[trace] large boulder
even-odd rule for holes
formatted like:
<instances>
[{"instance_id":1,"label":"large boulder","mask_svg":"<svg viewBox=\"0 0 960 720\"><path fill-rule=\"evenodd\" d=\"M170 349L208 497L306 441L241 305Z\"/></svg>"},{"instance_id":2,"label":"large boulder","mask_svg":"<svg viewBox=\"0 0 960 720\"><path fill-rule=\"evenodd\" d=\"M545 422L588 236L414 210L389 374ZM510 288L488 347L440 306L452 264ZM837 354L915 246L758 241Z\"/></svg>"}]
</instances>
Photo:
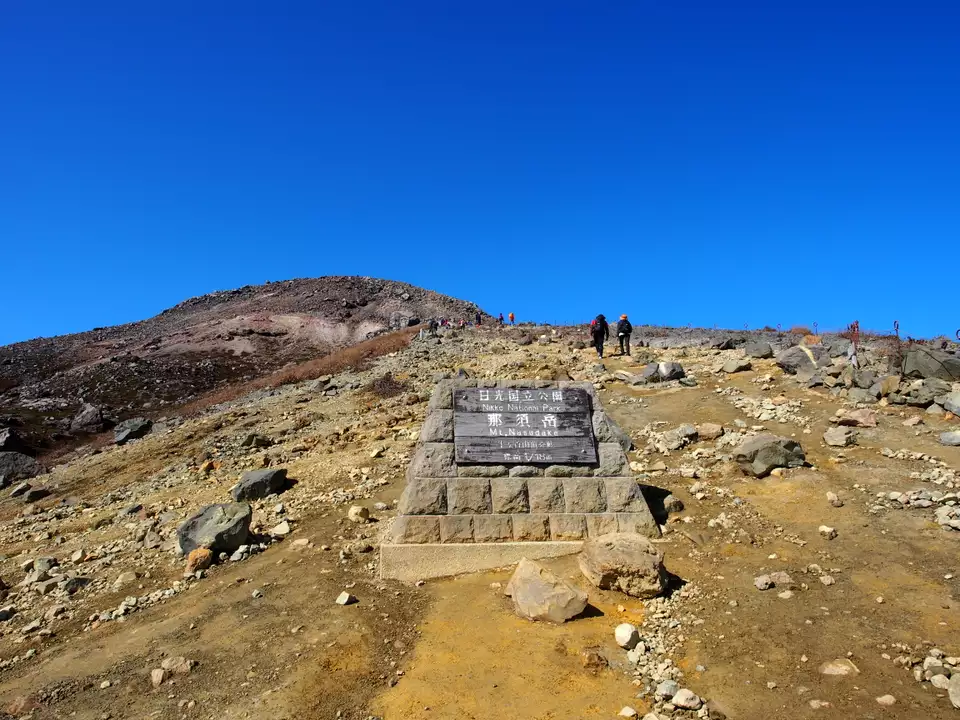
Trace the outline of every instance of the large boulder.
<instances>
[{"instance_id":1,"label":"large boulder","mask_svg":"<svg viewBox=\"0 0 960 720\"><path fill-rule=\"evenodd\" d=\"M750 341L744 347L745 356L758 359L768 359L774 357L774 353L770 343L763 341Z\"/></svg>"},{"instance_id":2,"label":"large boulder","mask_svg":"<svg viewBox=\"0 0 960 720\"><path fill-rule=\"evenodd\" d=\"M953 353L914 345L904 353L901 368L902 374L907 377L918 378L936 378L948 381L960 381L960 357Z\"/></svg>"},{"instance_id":3,"label":"large boulder","mask_svg":"<svg viewBox=\"0 0 960 720\"><path fill-rule=\"evenodd\" d=\"M685 377L685 371L681 364L677 362L661 362L658 366L658 373L660 380L664 382L674 380L678 380Z\"/></svg>"},{"instance_id":4,"label":"large boulder","mask_svg":"<svg viewBox=\"0 0 960 720\"><path fill-rule=\"evenodd\" d=\"M646 537L631 533L612 533L587 540L578 558L580 568L586 578L596 587L606 590L616 590L637 598L648 599L660 594L667 588L667 575L663 565L663 555Z\"/></svg>"},{"instance_id":5,"label":"large boulder","mask_svg":"<svg viewBox=\"0 0 960 720\"><path fill-rule=\"evenodd\" d=\"M99 432L105 429L105 422L102 410L98 407L86 402L71 421L70 430L74 432L87 432L94 433Z\"/></svg>"},{"instance_id":6,"label":"large boulder","mask_svg":"<svg viewBox=\"0 0 960 720\"><path fill-rule=\"evenodd\" d=\"M949 446L960 446L960 431L942 432L939 437L939 440L942 445Z\"/></svg>"},{"instance_id":7,"label":"large boulder","mask_svg":"<svg viewBox=\"0 0 960 720\"><path fill-rule=\"evenodd\" d=\"M847 427L836 426L828 429L823 435L823 439L826 445L834 447L845 447L856 444L856 432Z\"/></svg>"},{"instance_id":8,"label":"large boulder","mask_svg":"<svg viewBox=\"0 0 960 720\"><path fill-rule=\"evenodd\" d=\"M152 430L152 421L145 418L133 418L124 421L118 424L115 429L115 444L122 445L132 440L143 438Z\"/></svg>"},{"instance_id":9,"label":"large boulder","mask_svg":"<svg viewBox=\"0 0 960 720\"><path fill-rule=\"evenodd\" d=\"M32 478L46 472L43 466L31 457L19 452L0 452L0 477L5 477L5 482L10 483L16 481Z\"/></svg>"},{"instance_id":10,"label":"large boulder","mask_svg":"<svg viewBox=\"0 0 960 720\"><path fill-rule=\"evenodd\" d=\"M942 406L948 411L960 417L960 392L953 392L946 395L942 402Z\"/></svg>"},{"instance_id":11,"label":"large boulder","mask_svg":"<svg viewBox=\"0 0 960 720\"><path fill-rule=\"evenodd\" d=\"M26 444L14 428L4 428L0 430L0 451L19 452L24 452L27 448Z\"/></svg>"},{"instance_id":12,"label":"large boulder","mask_svg":"<svg viewBox=\"0 0 960 720\"><path fill-rule=\"evenodd\" d=\"M734 459L745 473L758 477L765 477L774 469L779 467L783 468L800 467L805 464L805 454L800 444L794 440L769 434L761 434L745 442L734 451Z\"/></svg>"},{"instance_id":13,"label":"large boulder","mask_svg":"<svg viewBox=\"0 0 960 720\"><path fill-rule=\"evenodd\" d=\"M236 486L231 490L231 494L236 501L261 499L271 494L278 493L287 482L287 469L264 469L245 472Z\"/></svg>"},{"instance_id":14,"label":"large boulder","mask_svg":"<svg viewBox=\"0 0 960 720\"><path fill-rule=\"evenodd\" d=\"M794 375L799 374L812 374L816 372L825 353L823 347L815 346L798 345L782 350L776 357L777 365L783 369L786 373Z\"/></svg>"},{"instance_id":15,"label":"large boulder","mask_svg":"<svg viewBox=\"0 0 960 720\"><path fill-rule=\"evenodd\" d=\"M177 532L180 549L186 555L199 547L206 547L216 554L221 552L232 553L247 542L252 515L252 510L249 504L244 503L211 504L202 508L179 527Z\"/></svg>"},{"instance_id":16,"label":"large boulder","mask_svg":"<svg viewBox=\"0 0 960 720\"><path fill-rule=\"evenodd\" d=\"M551 622L560 624L582 613L587 603L587 597L585 593L538 564L525 558L519 563L505 590L505 594L512 598L515 611L519 616L530 620Z\"/></svg>"}]
</instances>

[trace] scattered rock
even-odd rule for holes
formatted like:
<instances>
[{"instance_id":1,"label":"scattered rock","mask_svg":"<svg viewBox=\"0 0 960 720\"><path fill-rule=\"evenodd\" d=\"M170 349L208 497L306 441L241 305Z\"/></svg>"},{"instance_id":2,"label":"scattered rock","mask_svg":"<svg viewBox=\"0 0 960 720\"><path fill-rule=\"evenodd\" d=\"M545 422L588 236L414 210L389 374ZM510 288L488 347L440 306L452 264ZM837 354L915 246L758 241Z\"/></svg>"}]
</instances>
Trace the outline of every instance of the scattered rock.
<instances>
[{"instance_id":1,"label":"scattered rock","mask_svg":"<svg viewBox=\"0 0 960 720\"><path fill-rule=\"evenodd\" d=\"M211 504L204 507L180 526L177 532L180 550L186 555L198 548L205 547L216 553L232 553L241 545L246 543L252 518L252 511L250 505L244 503Z\"/></svg>"},{"instance_id":2,"label":"scattered rock","mask_svg":"<svg viewBox=\"0 0 960 720\"><path fill-rule=\"evenodd\" d=\"M840 658L835 660L826 662L820 666L819 671L822 675L839 676L844 676L858 674L860 672L856 665L851 660L844 658Z\"/></svg>"},{"instance_id":3,"label":"scattered rock","mask_svg":"<svg viewBox=\"0 0 960 720\"><path fill-rule=\"evenodd\" d=\"M819 532L822 537L828 540L836 539L837 535L837 532L835 528L824 525L820 525L818 529Z\"/></svg>"},{"instance_id":4,"label":"scattered rock","mask_svg":"<svg viewBox=\"0 0 960 720\"><path fill-rule=\"evenodd\" d=\"M702 705L702 699L688 689L683 688L679 690L671 699L671 703L675 706L683 709L692 710L698 710Z\"/></svg>"},{"instance_id":5,"label":"scattered rock","mask_svg":"<svg viewBox=\"0 0 960 720\"><path fill-rule=\"evenodd\" d=\"M5 477L5 482L9 484L18 481L30 479L46 472L45 468L33 458L20 452L11 452L0 452L0 477Z\"/></svg>"},{"instance_id":6,"label":"scattered rock","mask_svg":"<svg viewBox=\"0 0 960 720\"><path fill-rule=\"evenodd\" d=\"M728 360L722 367L722 372L729 374L752 370L752 365L750 361L744 358L734 359Z\"/></svg>"},{"instance_id":7,"label":"scattered rock","mask_svg":"<svg viewBox=\"0 0 960 720\"><path fill-rule=\"evenodd\" d=\"M640 638L638 630L634 625L627 623L622 623L615 628L615 637L616 641L619 646L628 650L632 650L639 643Z\"/></svg>"},{"instance_id":8,"label":"scattered rock","mask_svg":"<svg viewBox=\"0 0 960 720\"><path fill-rule=\"evenodd\" d=\"M876 702L882 706L893 706L896 702L896 698L892 695L888 694L876 698Z\"/></svg>"},{"instance_id":9,"label":"scattered rock","mask_svg":"<svg viewBox=\"0 0 960 720\"><path fill-rule=\"evenodd\" d=\"M368 522L370 515L368 508L356 505L349 508L347 516L348 520L353 523L362 524Z\"/></svg>"},{"instance_id":10,"label":"scattered rock","mask_svg":"<svg viewBox=\"0 0 960 720\"><path fill-rule=\"evenodd\" d=\"M803 466L805 462L805 455L800 444L794 440L769 434L763 434L750 439L734 450L734 459L745 473L758 477L765 477L775 468L779 467L790 468Z\"/></svg>"},{"instance_id":11,"label":"scattered rock","mask_svg":"<svg viewBox=\"0 0 960 720\"><path fill-rule=\"evenodd\" d=\"M960 431L950 431L941 433L939 437L939 441L942 445L949 446L960 446Z\"/></svg>"},{"instance_id":12,"label":"scattered rock","mask_svg":"<svg viewBox=\"0 0 960 720\"><path fill-rule=\"evenodd\" d=\"M123 445L130 441L142 438L149 434L152 428L153 424L151 420L141 417L127 420L120 423L116 426L114 441L116 445Z\"/></svg>"},{"instance_id":13,"label":"scattered rock","mask_svg":"<svg viewBox=\"0 0 960 720\"><path fill-rule=\"evenodd\" d=\"M277 468L244 472L238 484L230 491L235 501L263 499L269 495L279 493L287 481L287 469Z\"/></svg>"},{"instance_id":14,"label":"scattered rock","mask_svg":"<svg viewBox=\"0 0 960 720\"><path fill-rule=\"evenodd\" d=\"M856 443L856 432L846 427L830 427L823 435L823 440L828 446L839 447L846 447Z\"/></svg>"},{"instance_id":15,"label":"scattered rock","mask_svg":"<svg viewBox=\"0 0 960 720\"><path fill-rule=\"evenodd\" d=\"M160 687L167 678L167 672L162 668L157 668L151 671L151 684L156 688Z\"/></svg>"},{"instance_id":16,"label":"scattered rock","mask_svg":"<svg viewBox=\"0 0 960 720\"><path fill-rule=\"evenodd\" d=\"M580 614L585 609L587 602L587 594L532 561L523 558L518 565L505 590L505 594L512 598L515 611L519 616L530 620L562 623Z\"/></svg>"},{"instance_id":17,"label":"scattered rock","mask_svg":"<svg viewBox=\"0 0 960 720\"><path fill-rule=\"evenodd\" d=\"M343 591L337 598L335 602L339 605L342 606L350 605L358 602L357 598L346 591Z\"/></svg>"}]
</instances>

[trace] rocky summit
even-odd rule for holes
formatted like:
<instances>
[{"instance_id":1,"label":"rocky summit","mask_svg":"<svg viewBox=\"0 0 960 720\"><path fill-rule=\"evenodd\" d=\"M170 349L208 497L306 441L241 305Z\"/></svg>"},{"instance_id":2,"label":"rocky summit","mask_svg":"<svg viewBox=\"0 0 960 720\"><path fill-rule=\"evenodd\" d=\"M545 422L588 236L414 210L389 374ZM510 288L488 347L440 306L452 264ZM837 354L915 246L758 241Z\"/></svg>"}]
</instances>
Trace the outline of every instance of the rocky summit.
<instances>
[{"instance_id":1,"label":"rocky summit","mask_svg":"<svg viewBox=\"0 0 960 720\"><path fill-rule=\"evenodd\" d=\"M0 348L4 395L0 429L0 718L305 718L378 719L639 717L648 719L954 717L960 704L957 549L960 542L960 381L956 343L898 343L895 338L864 336L852 353L849 336L644 326L634 312L633 356L596 357L583 327L481 325L433 330L419 320L475 314L475 305L386 281L354 278L292 281L205 296L141 323ZM472 463L462 454L498 446L507 437L510 460ZM383 572L389 550L409 550L402 581ZM592 452L549 460L543 442L557 436L563 448ZM498 391L522 410L486 411ZM463 418L462 398L480 403Z\"/></svg>"}]
</instances>

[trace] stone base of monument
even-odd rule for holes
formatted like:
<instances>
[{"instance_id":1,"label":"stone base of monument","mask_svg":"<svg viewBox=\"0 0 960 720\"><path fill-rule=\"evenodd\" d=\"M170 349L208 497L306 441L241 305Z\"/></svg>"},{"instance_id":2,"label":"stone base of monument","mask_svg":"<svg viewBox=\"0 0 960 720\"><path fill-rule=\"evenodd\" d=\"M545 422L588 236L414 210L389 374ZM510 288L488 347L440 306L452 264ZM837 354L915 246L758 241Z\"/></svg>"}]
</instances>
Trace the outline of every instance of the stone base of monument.
<instances>
[{"instance_id":1,"label":"stone base of monument","mask_svg":"<svg viewBox=\"0 0 960 720\"><path fill-rule=\"evenodd\" d=\"M625 451L630 448L630 438L602 411L591 383L531 381L443 380L434 390L415 454L407 471L407 484L399 504L399 513L381 550L381 576L405 580L426 579L511 565L523 557L535 559L579 552L583 540L614 532L638 533L655 539L661 533L637 482L630 473Z\"/></svg>"},{"instance_id":2,"label":"stone base of monument","mask_svg":"<svg viewBox=\"0 0 960 720\"><path fill-rule=\"evenodd\" d=\"M492 570L512 566L522 559L539 560L564 556L578 553L582 549L583 541L548 541L463 544L382 544L380 551L380 573L382 578L411 582Z\"/></svg>"}]
</instances>

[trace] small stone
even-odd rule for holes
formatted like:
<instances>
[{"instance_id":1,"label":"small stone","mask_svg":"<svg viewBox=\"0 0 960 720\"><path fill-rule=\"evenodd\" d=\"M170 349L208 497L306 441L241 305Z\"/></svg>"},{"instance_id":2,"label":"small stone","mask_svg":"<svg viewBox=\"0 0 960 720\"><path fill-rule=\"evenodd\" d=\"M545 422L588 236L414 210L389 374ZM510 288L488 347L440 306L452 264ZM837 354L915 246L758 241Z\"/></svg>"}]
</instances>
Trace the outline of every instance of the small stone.
<instances>
[{"instance_id":1,"label":"small stone","mask_svg":"<svg viewBox=\"0 0 960 720\"><path fill-rule=\"evenodd\" d=\"M112 683L108 680L104 680L106 681L101 682L99 686L101 690L110 688Z\"/></svg>"},{"instance_id":2,"label":"small stone","mask_svg":"<svg viewBox=\"0 0 960 720\"><path fill-rule=\"evenodd\" d=\"M936 688L942 690L948 690L950 683L950 679L946 675L942 674L938 674L930 677L930 683Z\"/></svg>"},{"instance_id":3,"label":"small stone","mask_svg":"<svg viewBox=\"0 0 960 720\"><path fill-rule=\"evenodd\" d=\"M819 532L822 537L828 540L836 539L837 533L836 529L825 525L821 525L818 529Z\"/></svg>"},{"instance_id":4,"label":"small stone","mask_svg":"<svg viewBox=\"0 0 960 720\"><path fill-rule=\"evenodd\" d=\"M671 700L676 693L680 691L680 686L675 680L666 680L657 685L654 694L657 699Z\"/></svg>"},{"instance_id":5,"label":"small stone","mask_svg":"<svg viewBox=\"0 0 960 720\"><path fill-rule=\"evenodd\" d=\"M368 522L370 516L368 508L361 506L351 506L348 512L347 517L350 522L361 524Z\"/></svg>"},{"instance_id":6,"label":"small stone","mask_svg":"<svg viewBox=\"0 0 960 720\"><path fill-rule=\"evenodd\" d=\"M883 597L882 596L878 596L875 601L879 604L883 604L885 602Z\"/></svg>"},{"instance_id":7,"label":"small stone","mask_svg":"<svg viewBox=\"0 0 960 720\"><path fill-rule=\"evenodd\" d=\"M623 648L630 650L637 646L640 640L638 629L634 625L627 623L622 623L615 628L615 638L618 645Z\"/></svg>"},{"instance_id":8,"label":"small stone","mask_svg":"<svg viewBox=\"0 0 960 720\"><path fill-rule=\"evenodd\" d=\"M201 570L208 569L211 565L213 561L213 554L209 548L196 548L189 553L184 573L188 575L193 575L196 571Z\"/></svg>"},{"instance_id":9,"label":"small stone","mask_svg":"<svg viewBox=\"0 0 960 720\"><path fill-rule=\"evenodd\" d=\"M251 597L255 599L259 599L264 597L264 594L262 589L257 588L251 593Z\"/></svg>"},{"instance_id":10,"label":"small stone","mask_svg":"<svg viewBox=\"0 0 960 720\"><path fill-rule=\"evenodd\" d=\"M358 602L357 598L344 590L337 598L335 602L339 605L344 606L353 604Z\"/></svg>"},{"instance_id":11,"label":"small stone","mask_svg":"<svg viewBox=\"0 0 960 720\"><path fill-rule=\"evenodd\" d=\"M292 532L291 527L288 521L285 520L273 527L269 532L273 536L283 537L290 534L291 530Z\"/></svg>"},{"instance_id":12,"label":"small stone","mask_svg":"<svg viewBox=\"0 0 960 720\"><path fill-rule=\"evenodd\" d=\"M821 674L835 676L844 676L848 675L859 674L859 670L853 662L845 658L842 658L826 662L820 666L819 671Z\"/></svg>"},{"instance_id":13,"label":"small stone","mask_svg":"<svg viewBox=\"0 0 960 720\"><path fill-rule=\"evenodd\" d=\"M672 697L671 702L674 706L685 709L692 710L697 710L702 706L702 702L701 698L688 689L681 689Z\"/></svg>"},{"instance_id":14,"label":"small stone","mask_svg":"<svg viewBox=\"0 0 960 720\"><path fill-rule=\"evenodd\" d=\"M166 679L167 675L166 671L162 668L157 668L151 671L151 681L152 685L156 688L161 686Z\"/></svg>"},{"instance_id":15,"label":"small stone","mask_svg":"<svg viewBox=\"0 0 960 720\"><path fill-rule=\"evenodd\" d=\"M626 717L630 718L635 717L639 714L634 708L628 706L624 706L618 714L621 717Z\"/></svg>"},{"instance_id":16,"label":"small stone","mask_svg":"<svg viewBox=\"0 0 960 720\"><path fill-rule=\"evenodd\" d=\"M892 695L888 694L876 698L877 703L883 706L893 706L896 702L896 698Z\"/></svg>"},{"instance_id":17,"label":"small stone","mask_svg":"<svg viewBox=\"0 0 960 720\"><path fill-rule=\"evenodd\" d=\"M770 589L774 587L774 584L769 575L762 575L754 578L754 584L757 589L762 591Z\"/></svg>"},{"instance_id":18,"label":"small stone","mask_svg":"<svg viewBox=\"0 0 960 720\"><path fill-rule=\"evenodd\" d=\"M827 492L826 495L827 501L834 507L838 508L843 507L843 502L836 493L832 492Z\"/></svg>"},{"instance_id":19,"label":"small stone","mask_svg":"<svg viewBox=\"0 0 960 720\"><path fill-rule=\"evenodd\" d=\"M182 656L164 658L161 664L161 668L165 671L174 674L178 674L182 675L189 674L195 664L195 661L189 660Z\"/></svg>"},{"instance_id":20,"label":"small stone","mask_svg":"<svg viewBox=\"0 0 960 720\"><path fill-rule=\"evenodd\" d=\"M790 599L794 597L794 592L790 590L786 590L778 594L778 597L782 599Z\"/></svg>"},{"instance_id":21,"label":"small stone","mask_svg":"<svg viewBox=\"0 0 960 720\"><path fill-rule=\"evenodd\" d=\"M836 583L833 577L828 575L822 575L819 579L822 584L826 586L830 586Z\"/></svg>"}]
</instances>

